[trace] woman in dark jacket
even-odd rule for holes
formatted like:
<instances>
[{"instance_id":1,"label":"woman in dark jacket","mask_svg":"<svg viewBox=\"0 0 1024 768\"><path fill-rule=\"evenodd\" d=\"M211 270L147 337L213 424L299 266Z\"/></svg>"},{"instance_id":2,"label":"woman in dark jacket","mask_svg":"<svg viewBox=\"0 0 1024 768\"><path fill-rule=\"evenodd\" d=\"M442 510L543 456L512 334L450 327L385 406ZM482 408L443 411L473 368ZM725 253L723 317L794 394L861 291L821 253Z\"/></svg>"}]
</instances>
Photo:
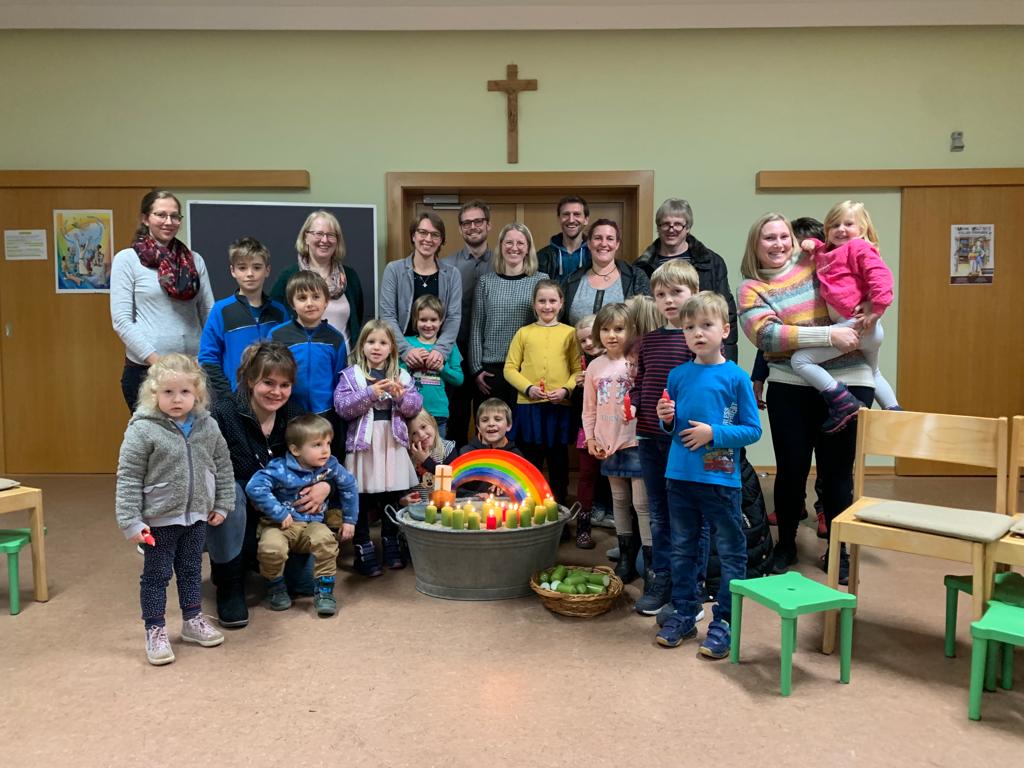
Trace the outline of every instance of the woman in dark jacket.
<instances>
[{"instance_id":1,"label":"woman in dark jacket","mask_svg":"<svg viewBox=\"0 0 1024 768\"><path fill-rule=\"evenodd\" d=\"M590 229L587 242L592 261L591 265L579 269L567 278L564 284L565 298L562 313L562 321L574 325L587 315L594 314L604 305L623 301L635 295L650 295L650 285L646 274L627 262L616 258L621 245L621 232L618 224L610 219L597 219Z\"/></svg>"},{"instance_id":2,"label":"woman in dark jacket","mask_svg":"<svg viewBox=\"0 0 1024 768\"><path fill-rule=\"evenodd\" d=\"M324 318L345 336L347 351L351 352L351 344L357 339L364 320L364 299L360 280L356 271L345 265L346 247L343 233L336 217L327 211L318 210L309 214L296 238L297 263L285 269L277 279L270 294L271 298L286 306L291 316L295 318L295 312L286 299L286 288L289 278L300 270L312 270L319 274L327 281L330 292L330 299Z\"/></svg>"},{"instance_id":3,"label":"woman in dark jacket","mask_svg":"<svg viewBox=\"0 0 1024 768\"><path fill-rule=\"evenodd\" d=\"M210 554L212 580L217 589L218 620L224 627L244 627L248 622L244 580L246 565L256 560L256 529L258 514L248 505L244 489L250 478L272 459L286 455L285 429L291 419L303 413L303 409L289 401L297 366L286 345L264 340L245 349L239 371L237 391L216 401L211 411L229 447L236 486L236 508L220 527L208 529L207 548ZM303 490L296 508L300 511L315 510L327 499L331 489L328 483L322 482ZM286 576L300 573L307 563L309 556L301 556L286 572Z\"/></svg>"}]
</instances>

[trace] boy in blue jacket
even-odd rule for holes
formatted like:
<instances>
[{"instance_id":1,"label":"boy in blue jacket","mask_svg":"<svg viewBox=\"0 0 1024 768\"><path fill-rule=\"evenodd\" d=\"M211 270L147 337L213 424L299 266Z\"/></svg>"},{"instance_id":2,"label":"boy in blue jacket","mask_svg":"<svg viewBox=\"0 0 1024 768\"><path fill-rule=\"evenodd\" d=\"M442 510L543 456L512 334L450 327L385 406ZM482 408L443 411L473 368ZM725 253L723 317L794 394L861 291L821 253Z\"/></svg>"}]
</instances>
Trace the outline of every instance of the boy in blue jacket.
<instances>
[{"instance_id":1,"label":"boy in blue jacket","mask_svg":"<svg viewBox=\"0 0 1024 768\"><path fill-rule=\"evenodd\" d=\"M726 359L722 350L729 333L729 309L725 299L713 291L703 291L686 301L680 313L687 346L695 358L671 370L666 387L668 397L659 400L656 411L663 430L673 435L666 470L670 523L672 599L675 612L668 617L656 638L660 646L675 647L696 634L695 618L700 607L696 594L698 544L704 524L711 525L721 564L721 585L707 635L699 650L702 656L718 660L730 654L731 580L745 578L747 561L746 540L742 521L740 448L758 441L762 433L751 381L735 363Z\"/></svg>"},{"instance_id":2,"label":"boy in blue jacket","mask_svg":"<svg viewBox=\"0 0 1024 768\"><path fill-rule=\"evenodd\" d=\"M257 552L261 573L267 581L269 606L273 610L285 610L292 605L284 581L284 567L290 552L313 553L314 573L317 585L313 603L319 616L331 616L336 613L337 604L333 594L339 543L324 521L327 502L313 513L303 514L291 507L302 489L323 481L333 484L332 503L342 509L343 523L338 537L342 542L352 538L358 514L358 488L355 479L331 454L332 427L329 421L315 414L306 414L293 419L288 425L285 434L289 455L272 460L253 475L246 487L246 494L262 516L257 533L259 541Z\"/></svg>"},{"instance_id":3,"label":"boy in blue jacket","mask_svg":"<svg viewBox=\"0 0 1024 768\"><path fill-rule=\"evenodd\" d=\"M270 272L270 252L258 239L246 236L234 241L228 248L230 273L238 285L238 290L234 295L216 302L210 312L201 335L198 360L207 375L211 395L214 400L231 394L237 387L237 372L243 351L251 344L269 338L271 331L289 317L285 307L278 302L270 300L263 289Z\"/></svg>"}]
</instances>

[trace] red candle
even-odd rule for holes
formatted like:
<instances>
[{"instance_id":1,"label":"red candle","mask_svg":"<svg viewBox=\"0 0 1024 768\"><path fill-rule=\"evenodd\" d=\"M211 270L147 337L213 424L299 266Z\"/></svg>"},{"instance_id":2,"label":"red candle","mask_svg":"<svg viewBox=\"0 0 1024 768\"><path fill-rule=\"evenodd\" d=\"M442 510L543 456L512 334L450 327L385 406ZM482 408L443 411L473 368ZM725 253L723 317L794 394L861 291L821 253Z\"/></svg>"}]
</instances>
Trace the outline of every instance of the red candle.
<instances>
[{"instance_id":1,"label":"red candle","mask_svg":"<svg viewBox=\"0 0 1024 768\"><path fill-rule=\"evenodd\" d=\"M486 524L486 530L497 530L497 519L493 511L488 513Z\"/></svg>"},{"instance_id":2,"label":"red candle","mask_svg":"<svg viewBox=\"0 0 1024 768\"><path fill-rule=\"evenodd\" d=\"M587 368L587 363L586 356L581 354L580 358L581 366L581 370L586 372Z\"/></svg>"},{"instance_id":3,"label":"red candle","mask_svg":"<svg viewBox=\"0 0 1024 768\"><path fill-rule=\"evenodd\" d=\"M538 383L538 386L542 393L543 392L545 391L545 382L544 378L541 378Z\"/></svg>"},{"instance_id":4,"label":"red candle","mask_svg":"<svg viewBox=\"0 0 1024 768\"><path fill-rule=\"evenodd\" d=\"M629 422L632 418L632 414L631 399L628 391L624 396L623 400L624 410L624 421Z\"/></svg>"}]
</instances>

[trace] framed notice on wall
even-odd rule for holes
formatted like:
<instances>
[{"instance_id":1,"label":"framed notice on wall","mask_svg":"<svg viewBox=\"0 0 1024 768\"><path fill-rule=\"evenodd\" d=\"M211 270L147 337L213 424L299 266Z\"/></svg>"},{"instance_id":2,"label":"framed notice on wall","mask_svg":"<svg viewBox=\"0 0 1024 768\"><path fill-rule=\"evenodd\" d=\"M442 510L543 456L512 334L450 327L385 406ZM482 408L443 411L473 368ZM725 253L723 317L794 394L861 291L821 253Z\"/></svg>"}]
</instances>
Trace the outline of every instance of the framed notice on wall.
<instances>
[{"instance_id":1,"label":"framed notice on wall","mask_svg":"<svg viewBox=\"0 0 1024 768\"><path fill-rule=\"evenodd\" d=\"M950 264L950 284L957 285L980 284L989 284L993 282L995 266L994 251L994 224L965 224L951 226Z\"/></svg>"}]
</instances>

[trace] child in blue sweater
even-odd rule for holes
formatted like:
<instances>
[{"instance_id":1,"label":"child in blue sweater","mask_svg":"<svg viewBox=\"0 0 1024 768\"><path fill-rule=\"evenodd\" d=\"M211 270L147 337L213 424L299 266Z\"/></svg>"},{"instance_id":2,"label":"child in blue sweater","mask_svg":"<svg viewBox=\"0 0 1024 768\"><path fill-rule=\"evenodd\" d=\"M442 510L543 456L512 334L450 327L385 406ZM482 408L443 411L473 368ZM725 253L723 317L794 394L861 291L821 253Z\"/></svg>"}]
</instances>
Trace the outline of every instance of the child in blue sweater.
<instances>
[{"instance_id":1,"label":"child in blue sweater","mask_svg":"<svg viewBox=\"0 0 1024 768\"><path fill-rule=\"evenodd\" d=\"M711 291L703 291L685 302L681 312L686 343L695 360L672 369L667 381L667 399L661 398L656 409L663 430L673 435L666 470L670 522L672 599L675 609L657 635L657 642L664 647L676 647L696 634L695 618L700 607L696 594L698 547L703 526L710 523L721 564L721 585L707 635L699 650L702 656L718 660L730 654L731 580L745 578L747 556L741 509L740 448L758 441L762 433L751 382L739 366L723 357L722 346L730 331L726 299Z\"/></svg>"},{"instance_id":2,"label":"child in blue sweater","mask_svg":"<svg viewBox=\"0 0 1024 768\"><path fill-rule=\"evenodd\" d=\"M314 602L317 613L322 616L335 615L337 607L333 594L339 543L324 521L327 502L312 513L302 514L292 507L302 489L326 481L334 487L334 504L340 503L343 521L339 537L342 542L352 538L359 509L356 479L331 455L332 426L328 420L315 414L305 414L292 420L287 426L285 434L289 455L272 460L253 475L246 487L246 495L262 516L257 533L259 541L257 553L261 573L268 582L268 601L272 610L284 610L292 606L284 578L285 563L290 552L313 553L317 587Z\"/></svg>"},{"instance_id":3,"label":"child in blue sweater","mask_svg":"<svg viewBox=\"0 0 1024 768\"><path fill-rule=\"evenodd\" d=\"M215 303L208 316L201 335L198 360L207 375L213 400L228 395L237 389L237 373L243 352L250 344L269 338L271 330L287 319L288 315L283 305L269 299L262 289L270 273L270 252L264 245L253 237L242 237L231 244L228 249L230 273L238 285L238 292Z\"/></svg>"},{"instance_id":4,"label":"child in blue sweater","mask_svg":"<svg viewBox=\"0 0 1024 768\"><path fill-rule=\"evenodd\" d=\"M446 436L447 424L449 413L449 402L445 386L458 387L463 383L462 359L458 347L454 346L448 356L439 363L428 358L419 365L411 367L403 360L400 367L409 370L423 399L423 407L435 420L438 434L443 440ZM435 349L445 315L444 306L438 297L432 294L424 294L414 301L411 314L417 334L405 337L412 347L423 349L429 353Z\"/></svg>"}]
</instances>

